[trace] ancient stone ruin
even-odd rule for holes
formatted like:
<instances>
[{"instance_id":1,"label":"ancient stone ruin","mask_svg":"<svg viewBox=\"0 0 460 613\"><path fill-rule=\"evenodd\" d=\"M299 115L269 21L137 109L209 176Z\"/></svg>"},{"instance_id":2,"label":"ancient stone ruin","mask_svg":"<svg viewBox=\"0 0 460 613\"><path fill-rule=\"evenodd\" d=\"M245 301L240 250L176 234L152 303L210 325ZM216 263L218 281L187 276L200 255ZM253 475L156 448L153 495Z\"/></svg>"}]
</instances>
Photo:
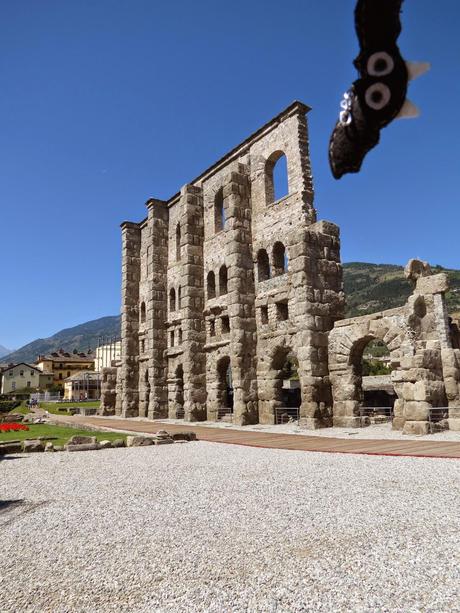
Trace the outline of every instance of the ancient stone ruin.
<instances>
[{"instance_id":1,"label":"ancient stone ruin","mask_svg":"<svg viewBox=\"0 0 460 613\"><path fill-rule=\"evenodd\" d=\"M317 221L308 148L307 105L295 102L168 200L148 199L147 216L141 223L122 223L122 362L103 371L101 413L126 417L169 418L191 421L224 419L237 424L276 424L295 409L301 424L308 429L327 426L364 426L369 420L360 411L362 396L360 364L364 348L371 339L383 339L390 351L396 399L392 426L414 434L432 431L433 407L448 410L450 427L460 429L460 358L457 328L450 326L444 296L448 288L446 274L431 275L428 265L415 259L409 263L406 274L414 285L414 293L404 307L351 319L343 319L345 300L343 292L338 227L331 222ZM287 195L278 197L277 169L283 161L287 164Z\"/></svg>"}]
</instances>

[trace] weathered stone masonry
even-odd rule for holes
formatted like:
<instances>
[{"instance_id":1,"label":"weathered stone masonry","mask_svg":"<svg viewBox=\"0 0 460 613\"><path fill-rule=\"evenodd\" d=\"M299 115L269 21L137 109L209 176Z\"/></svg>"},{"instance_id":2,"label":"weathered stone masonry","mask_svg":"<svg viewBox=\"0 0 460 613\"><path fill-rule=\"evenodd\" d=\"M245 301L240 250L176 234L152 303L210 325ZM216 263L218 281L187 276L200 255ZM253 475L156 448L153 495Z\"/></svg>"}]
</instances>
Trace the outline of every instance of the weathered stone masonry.
<instances>
[{"instance_id":1,"label":"weathered stone masonry","mask_svg":"<svg viewBox=\"0 0 460 613\"><path fill-rule=\"evenodd\" d=\"M308 148L307 107L297 101L167 201L148 200L148 217L142 223L122 223L123 251L122 314L122 359L116 383L116 409L112 401L103 403L104 412L118 411L124 416L183 417L188 420L217 419L225 403L225 377L231 372L233 395L233 421L237 423L273 423L280 402L281 367L288 354L297 356L302 399L300 415L306 425L315 426L331 424L332 401L328 373L327 334L343 315L342 276L338 228L334 224L316 221ZM283 153L287 158L288 195L275 202L273 169Z\"/></svg>"},{"instance_id":2,"label":"weathered stone masonry","mask_svg":"<svg viewBox=\"0 0 460 613\"><path fill-rule=\"evenodd\" d=\"M229 419L238 424L260 423L272 424L284 406L285 365L295 358L300 390L300 420L303 427L366 426L369 420L362 413L361 361L365 346L373 339L381 339L390 351L396 400L392 427L411 433L424 434L433 430L433 409L448 408L449 427L460 431L460 332L449 320L446 305L447 278L444 274L432 275L427 263L412 259L405 271L415 290L404 307L347 320L343 319L344 300L338 226L316 219L308 145L307 106L296 101L167 201L151 199L147 202L148 217L140 223L122 223L122 357L120 367L104 372L101 409L104 414L158 418L184 418L188 421ZM287 161L288 194L276 200L274 168L284 154Z\"/></svg>"}]
</instances>

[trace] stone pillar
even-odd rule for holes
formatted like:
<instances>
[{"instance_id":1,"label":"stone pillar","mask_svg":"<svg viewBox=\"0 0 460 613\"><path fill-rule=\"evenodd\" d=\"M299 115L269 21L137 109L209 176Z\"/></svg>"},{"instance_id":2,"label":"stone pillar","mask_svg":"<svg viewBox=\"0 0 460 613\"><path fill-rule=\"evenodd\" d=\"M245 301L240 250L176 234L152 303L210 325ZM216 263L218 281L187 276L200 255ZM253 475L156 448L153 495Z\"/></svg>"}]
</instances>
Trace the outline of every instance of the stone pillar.
<instances>
[{"instance_id":1,"label":"stone pillar","mask_svg":"<svg viewBox=\"0 0 460 613\"><path fill-rule=\"evenodd\" d=\"M121 411L123 417L133 417L138 415L138 402L139 398L138 387L138 342L139 320L139 298L141 230L139 225L131 222L124 222L121 227L122 231L122 303L121 324L122 350L120 374L121 380Z\"/></svg>"},{"instance_id":2,"label":"stone pillar","mask_svg":"<svg viewBox=\"0 0 460 613\"><path fill-rule=\"evenodd\" d=\"M181 234L181 275L180 279L181 293L181 302L180 309L181 317L183 357L184 391L184 402L185 420L191 421L206 420L206 388L205 371L206 365L204 347L206 340L203 313L204 306L203 269L203 244L204 236L203 213L203 201L201 188L190 185L182 187L180 204L181 210L180 222Z\"/></svg>"},{"instance_id":3,"label":"stone pillar","mask_svg":"<svg viewBox=\"0 0 460 613\"><path fill-rule=\"evenodd\" d=\"M106 416L115 415L116 395L117 371L117 367L107 367L102 369L101 376L101 392L100 407L98 410L98 414Z\"/></svg>"},{"instance_id":4,"label":"stone pillar","mask_svg":"<svg viewBox=\"0 0 460 613\"><path fill-rule=\"evenodd\" d=\"M148 370L150 393L149 403L147 416L151 419L167 417L167 360L165 353L167 346L167 331L165 325L167 318L167 275L168 253L168 208L164 201L150 199L147 204L148 208L148 227L150 232L147 267L149 271L149 281L151 285L146 308L146 316L148 347Z\"/></svg>"},{"instance_id":5,"label":"stone pillar","mask_svg":"<svg viewBox=\"0 0 460 613\"><path fill-rule=\"evenodd\" d=\"M460 349L443 348L441 351L444 381L448 406L448 422L450 430L460 431Z\"/></svg>"},{"instance_id":6,"label":"stone pillar","mask_svg":"<svg viewBox=\"0 0 460 613\"><path fill-rule=\"evenodd\" d=\"M233 387L233 422L242 425L258 422L256 361L257 333L255 314L255 294L252 249L250 197L248 179L244 165L239 165L239 171L230 173L224 185L223 193L227 214L226 229L226 261L228 273L228 311L230 323L230 350Z\"/></svg>"},{"instance_id":7,"label":"stone pillar","mask_svg":"<svg viewBox=\"0 0 460 613\"><path fill-rule=\"evenodd\" d=\"M292 280L295 291L295 301L293 305L297 325L301 332L297 342L302 401L300 409L301 426L313 429L332 425L332 397L329 377L328 356L328 335L337 320L343 318L345 302L342 285L342 267L340 263L340 249L339 228L334 224L324 221L320 221L301 231L298 242L290 249L293 256L291 260Z\"/></svg>"},{"instance_id":8,"label":"stone pillar","mask_svg":"<svg viewBox=\"0 0 460 613\"><path fill-rule=\"evenodd\" d=\"M438 341L427 341L427 348L418 348L414 356L405 357L401 359L400 370L393 372L392 377L398 397L394 409L393 429L402 429L404 434L427 434L431 432L430 411L431 407L442 407L446 406L445 388L443 378L443 372L440 347Z\"/></svg>"}]
</instances>

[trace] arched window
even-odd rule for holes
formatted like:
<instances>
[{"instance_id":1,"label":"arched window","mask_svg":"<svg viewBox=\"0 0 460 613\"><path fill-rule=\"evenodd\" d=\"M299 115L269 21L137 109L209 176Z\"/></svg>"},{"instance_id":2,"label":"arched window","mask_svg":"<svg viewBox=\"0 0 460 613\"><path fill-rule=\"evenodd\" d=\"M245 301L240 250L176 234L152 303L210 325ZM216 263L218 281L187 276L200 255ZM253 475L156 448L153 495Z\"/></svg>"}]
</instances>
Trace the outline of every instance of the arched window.
<instances>
[{"instance_id":1,"label":"arched window","mask_svg":"<svg viewBox=\"0 0 460 613\"><path fill-rule=\"evenodd\" d=\"M280 199L289 194L287 160L285 154L281 151L275 151L268 159L266 163L265 170L266 202L268 204L275 202Z\"/></svg>"},{"instance_id":2,"label":"arched window","mask_svg":"<svg viewBox=\"0 0 460 613\"><path fill-rule=\"evenodd\" d=\"M140 319L141 323L144 323L146 319L146 307L144 302L141 303L140 314Z\"/></svg>"},{"instance_id":3,"label":"arched window","mask_svg":"<svg viewBox=\"0 0 460 613\"><path fill-rule=\"evenodd\" d=\"M226 222L225 213L223 193L223 188L220 188L216 194L214 202L214 215L215 233L219 232L225 229L225 220Z\"/></svg>"},{"instance_id":4,"label":"arched window","mask_svg":"<svg viewBox=\"0 0 460 613\"><path fill-rule=\"evenodd\" d=\"M170 311L172 312L176 310L176 293L174 288L171 288L169 293Z\"/></svg>"},{"instance_id":5,"label":"arched window","mask_svg":"<svg viewBox=\"0 0 460 613\"><path fill-rule=\"evenodd\" d=\"M224 265L220 267L219 274L219 294L220 296L224 295L228 293L228 278L227 267Z\"/></svg>"},{"instance_id":6,"label":"arched window","mask_svg":"<svg viewBox=\"0 0 460 613\"><path fill-rule=\"evenodd\" d=\"M208 299L215 298L216 294L216 290L215 275L213 271L210 271L207 276L207 295Z\"/></svg>"},{"instance_id":7,"label":"arched window","mask_svg":"<svg viewBox=\"0 0 460 613\"><path fill-rule=\"evenodd\" d=\"M178 223L176 227L176 261L180 261L181 257L181 232L180 223Z\"/></svg>"},{"instance_id":8,"label":"arched window","mask_svg":"<svg viewBox=\"0 0 460 613\"><path fill-rule=\"evenodd\" d=\"M270 268L268 255L265 249L260 249L257 255L257 260L258 280L259 282L264 281L270 278Z\"/></svg>"},{"instance_id":9,"label":"arched window","mask_svg":"<svg viewBox=\"0 0 460 613\"><path fill-rule=\"evenodd\" d=\"M287 256L285 246L280 242L275 242L273 249L273 263L274 275L280 275L287 272Z\"/></svg>"}]
</instances>

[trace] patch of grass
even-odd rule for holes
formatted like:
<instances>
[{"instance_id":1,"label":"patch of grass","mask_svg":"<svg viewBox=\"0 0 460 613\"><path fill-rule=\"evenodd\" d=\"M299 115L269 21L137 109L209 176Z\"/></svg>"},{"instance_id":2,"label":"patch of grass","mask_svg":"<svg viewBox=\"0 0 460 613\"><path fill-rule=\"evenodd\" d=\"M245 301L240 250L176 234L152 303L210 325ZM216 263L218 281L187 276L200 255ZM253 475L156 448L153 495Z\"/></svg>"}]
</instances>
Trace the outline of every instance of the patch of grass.
<instances>
[{"instance_id":1,"label":"patch of grass","mask_svg":"<svg viewBox=\"0 0 460 613\"><path fill-rule=\"evenodd\" d=\"M29 413L30 413L30 411L26 405L25 402L22 402L20 406L16 407L16 408L11 410L10 413L16 414L20 414L25 415Z\"/></svg>"},{"instance_id":2,"label":"patch of grass","mask_svg":"<svg viewBox=\"0 0 460 613\"><path fill-rule=\"evenodd\" d=\"M49 424L28 424L29 431L7 432L0 432L0 441L22 440L36 438L40 436L49 437L58 437L51 442L55 445L64 445L73 435L96 436L98 441L105 440L125 439L128 433L101 432L76 429L63 426L57 426Z\"/></svg>"},{"instance_id":3,"label":"patch of grass","mask_svg":"<svg viewBox=\"0 0 460 613\"><path fill-rule=\"evenodd\" d=\"M80 406L88 408L99 408L100 404L100 401L90 401L86 402L77 402L73 403L71 402L59 403L55 403L39 402L39 408L46 410L51 414L62 415L70 415L69 411L58 410L61 408L69 409L71 407L76 407Z\"/></svg>"}]
</instances>

